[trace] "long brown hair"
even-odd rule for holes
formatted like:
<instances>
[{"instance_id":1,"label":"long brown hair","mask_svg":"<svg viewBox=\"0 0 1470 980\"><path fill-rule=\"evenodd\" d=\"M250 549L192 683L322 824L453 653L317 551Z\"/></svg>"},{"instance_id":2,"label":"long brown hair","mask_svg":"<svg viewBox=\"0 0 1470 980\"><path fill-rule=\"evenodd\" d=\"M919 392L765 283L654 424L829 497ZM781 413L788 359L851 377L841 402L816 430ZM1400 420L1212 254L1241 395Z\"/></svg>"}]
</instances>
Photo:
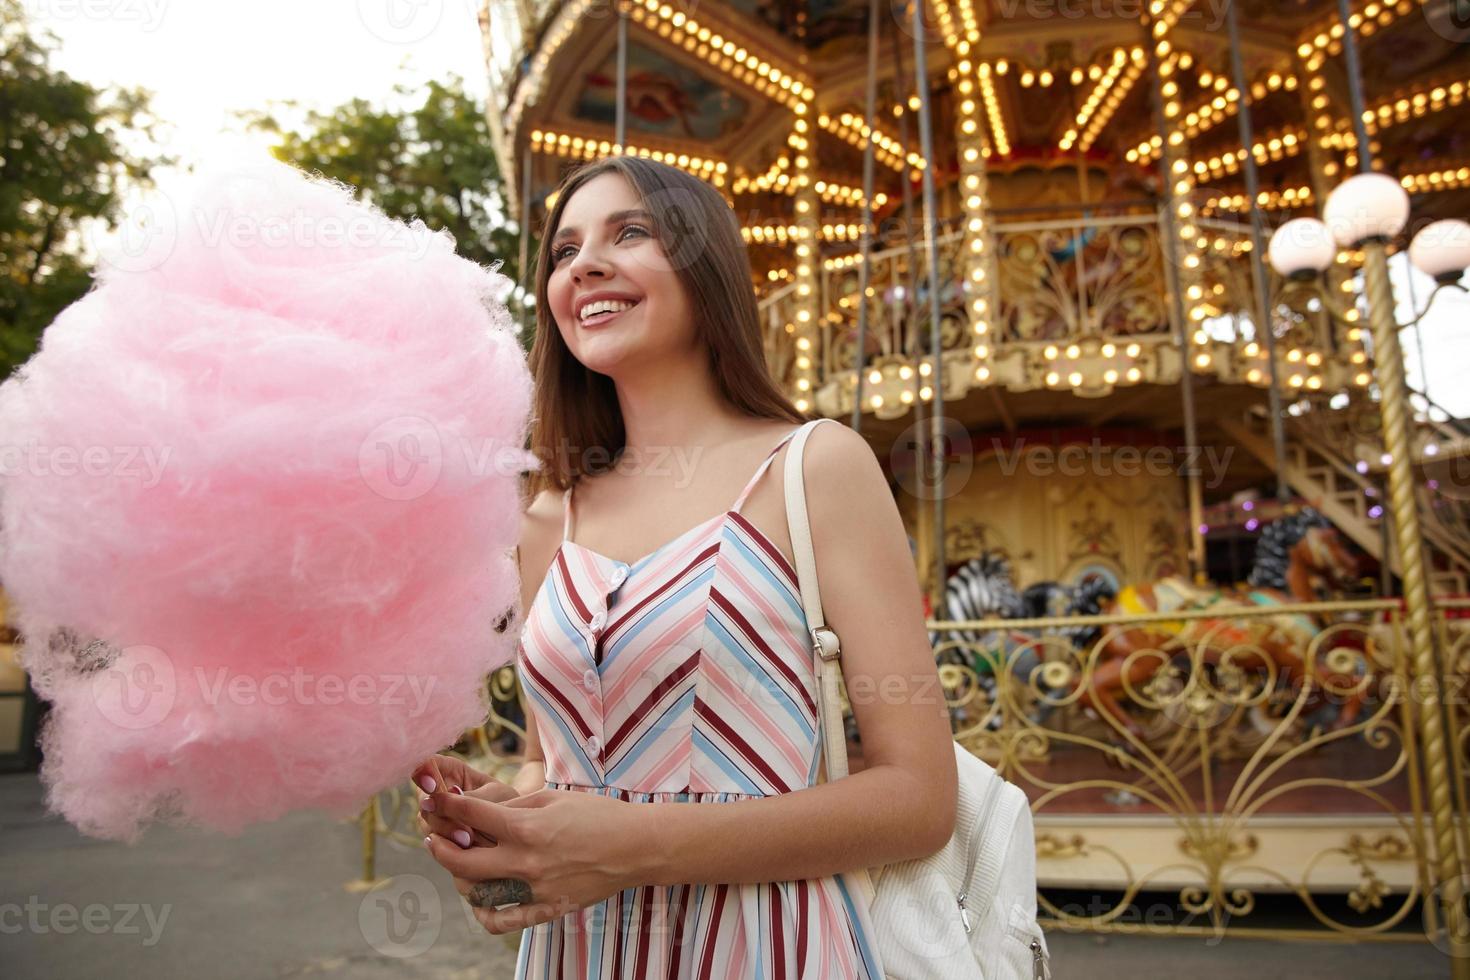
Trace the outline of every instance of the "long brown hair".
<instances>
[{"instance_id":1,"label":"long brown hair","mask_svg":"<svg viewBox=\"0 0 1470 980\"><path fill-rule=\"evenodd\" d=\"M764 355L749 258L734 211L713 186L681 169L639 156L621 155L592 160L567 173L558 187L539 242L535 271L536 333L530 355L534 389L529 449L541 460L542 469L527 479L530 498L547 487L561 492L596 467L588 466L589 457L610 464L625 448L625 430L613 380L584 366L569 350L552 315L548 295L552 245L566 203L580 186L603 173L617 172L627 180L653 218L653 233L672 262L692 308L696 333L710 353L710 363L720 391L730 404L750 416L801 423L807 420L772 379Z\"/></svg>"}]
</instances>

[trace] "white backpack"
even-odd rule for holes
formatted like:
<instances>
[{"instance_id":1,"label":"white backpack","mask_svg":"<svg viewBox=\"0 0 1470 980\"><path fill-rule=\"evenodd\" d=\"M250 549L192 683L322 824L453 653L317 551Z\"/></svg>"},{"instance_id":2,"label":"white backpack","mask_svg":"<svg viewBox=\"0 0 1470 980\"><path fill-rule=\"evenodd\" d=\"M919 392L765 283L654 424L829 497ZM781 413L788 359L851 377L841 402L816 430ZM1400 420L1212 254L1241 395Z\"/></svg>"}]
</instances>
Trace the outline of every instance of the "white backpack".
<instances>
[{"instance_id":1,"label":"white backpack","mask_svg":"<svg viewBox=\"0 0 1470 980\"><path fill-rule=\"evenodd\" d=\"M941 850L926 857L843 874L867 897L887 980L1049 980L1049 949L1037 920L1034 828L1029 802L1024 792L956 742L958 785L957 819L953 836ZM786 505L803 604L813 640L822 746L828 779L842 778L848 771L840 699L840 642L823 619L804 491L801 462L805 439L816 424L831 419L818 419L804 424L791 442L785 466Z\"/></svg>"}]
</instances>

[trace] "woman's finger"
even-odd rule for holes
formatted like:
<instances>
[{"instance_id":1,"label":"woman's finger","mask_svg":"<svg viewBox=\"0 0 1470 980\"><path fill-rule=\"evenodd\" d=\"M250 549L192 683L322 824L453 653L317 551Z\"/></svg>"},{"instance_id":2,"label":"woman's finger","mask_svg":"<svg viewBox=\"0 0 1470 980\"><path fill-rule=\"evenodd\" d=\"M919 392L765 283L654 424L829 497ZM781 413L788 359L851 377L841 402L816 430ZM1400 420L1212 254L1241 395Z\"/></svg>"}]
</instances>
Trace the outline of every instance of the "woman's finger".
<instances>
[{"instance_id":1,"label":"woman's finger","mask_svg":"<svg viewBox=\"0 0 1470 980\"><path fill-rule=\"evenodd\" d=\"M433 798L429 796L420 796L420 809L417 816L420 835L425 836L432 832L450 839L462 847L479 846L494 846L496 842L493 838L471 827L422 808L427 804L433 805Z\"/></svg>"},{"instance_id":2,"label":"woman's finger","mask_svg":"<svg viewBox=\"0 0 1470 980\"><path fill-rule=\"evenodd\" d=\"M499 878L524 878L524 874L514 870L513 866L519 864L517 853L505 846L462 848L441 835L431 833L425 836L426 847L433 858L454 876L477 881Z\"/></svg>"},{"instance_id":3,"label":"woman's finger","mask_svg":"<svg viewBox=\"0 0 1470 980\"><path fill-rule=\"evenodd\" d=\"M433 812L475 830L481 831L496 842L519 841L520 836L516 828L523 826L523 821L535 818L530 812L513 807L514 799L501 803L472 796L449 793L432 793Z\"/></svg>"},{"instance_id":4,"label":"woman's finger","mask_svg":"<svg viewBox=\"0 0 1470 980\"><path fill-rule=\"evenodd\" d=\"M498 935L517 931L575 912L577 908L564 900L558 903L546 902L536 902L530 905L510 906L500 910L477 907L471 907L475 917L487 931Z\"/></svg>"},{"instance_id":5,"label":"woman's finger","mask_svg":"<svg viewBox=\"0 0 1470 980\"><path fill-rule=\"evenodd\" d=\"M458 785L466 794L494 781L489 776L472 766L457 756L441 753L423 761L414 769L413 779L425 792L446 791ZM431 789L421 778L426 775L435 784Z\"/></svg>"}]
</instances>

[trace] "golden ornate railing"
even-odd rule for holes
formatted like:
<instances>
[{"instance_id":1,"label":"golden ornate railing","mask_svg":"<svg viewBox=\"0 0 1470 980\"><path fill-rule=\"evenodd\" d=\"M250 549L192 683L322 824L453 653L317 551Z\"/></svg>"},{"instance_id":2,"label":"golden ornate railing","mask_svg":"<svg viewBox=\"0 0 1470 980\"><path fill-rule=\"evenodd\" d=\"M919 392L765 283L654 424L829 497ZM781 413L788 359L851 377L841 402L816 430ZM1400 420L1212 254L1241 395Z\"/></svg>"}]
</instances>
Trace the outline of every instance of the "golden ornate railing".
<instances>
[{"instance_id":1,"label":"golden ornate railing","mask_svg":"<svg viewBox=\"0 0 1470 980\"><path fill-rule=\"evenodd\" d=\"M1141 896L1168 893L1174 901L1156 931L1259 931L1246 922L1262 892L1295 897L1323 928L1358 938L1418 938L1437 929L1432 908L1420 909L1421 899L1434 887L1417 725L1424 679L1411 676L1398 602L1366 600L1145 615L929 623L944 638L935 646L960 741L1028 792L1036 819L1041 908L1055 927L1097 930L1136 917ZM1470 678L1470 621L1450 618L1470 603L1442 605L1436 621L1456 679ZM1049 896L1067 884L1108 893L1110 904L1079 914ZM1456 752L1466 754L1464 704L1450 684ZM1459 826L1464 845L1465 785L1458 783ZM1346 912L1328 910L1329 895L1343 896Z\"/></svg>"},{"instance_id":2,"label":"golden ornate railing","mask_svg":"<svg viewBox=\"0 0 1470 980\"><path fill-rule=\"evenodd\" d=\"M1262 894L1292 898L1328 933L1377 940L1442 941L1442 928L1425 896L1437 888L1423 779L1430 769L1420 751L1418 729L1426 679L1412 676L1400 606L1395 600L1367 600L1124 615L928 622L957 740L1027 792L1036 818L1040 908L1053 929L1174 933L1304 935L1248 921ZM1434 628L1449 679L1446 689L1459 846L1468 854L1465 763L1470 754L1470 603L1469 599L1438 602ZM514 774L522 737L516 674L508 667L491 677L492 715L458 747L473 764L503 780ZM401 847L416 847L416 791L407 783L384 792L364 812L363 827ZM1140 904L1169 904L1168 914L1137 926ZM1093 893L1093 907L1077 911L1065 900L1069 890Z\"/></svg>"}]
</instances>

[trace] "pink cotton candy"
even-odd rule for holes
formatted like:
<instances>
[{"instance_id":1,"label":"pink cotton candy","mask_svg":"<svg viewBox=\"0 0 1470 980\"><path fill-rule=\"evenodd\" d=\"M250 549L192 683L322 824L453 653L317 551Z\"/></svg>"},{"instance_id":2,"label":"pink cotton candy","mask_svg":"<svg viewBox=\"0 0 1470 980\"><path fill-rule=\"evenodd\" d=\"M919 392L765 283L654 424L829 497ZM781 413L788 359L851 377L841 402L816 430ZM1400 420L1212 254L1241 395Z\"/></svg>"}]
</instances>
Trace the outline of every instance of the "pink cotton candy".
<instances>
[{"instance_id":1,"label":"pink cotton candy","mask_svg":"<svg viewBox=\"0 0 1470 980\"><path fill-rule=\"evenodd\" d=\"M502 296L507 277L454 255L451 236L395 221L352 198L349 189L272 160L204 171L181 193L156 199L149 224L99 265L100 284L50 325L39 352L0 391L0 569L35 687L53 706L41 735L48 804L88 835L135 841L153 819L193 824L229 833L302 807L345 817L486 716L485 677L513 656L519 583L513 551L519 529L518 475L536 463L524 450L532 383Z\"/></svg>"}]
</instances>

